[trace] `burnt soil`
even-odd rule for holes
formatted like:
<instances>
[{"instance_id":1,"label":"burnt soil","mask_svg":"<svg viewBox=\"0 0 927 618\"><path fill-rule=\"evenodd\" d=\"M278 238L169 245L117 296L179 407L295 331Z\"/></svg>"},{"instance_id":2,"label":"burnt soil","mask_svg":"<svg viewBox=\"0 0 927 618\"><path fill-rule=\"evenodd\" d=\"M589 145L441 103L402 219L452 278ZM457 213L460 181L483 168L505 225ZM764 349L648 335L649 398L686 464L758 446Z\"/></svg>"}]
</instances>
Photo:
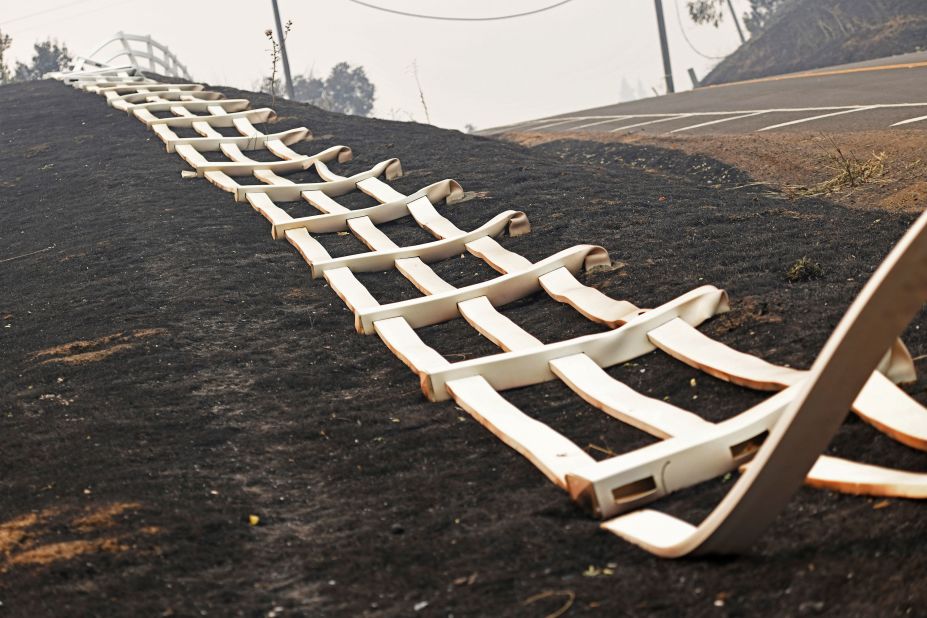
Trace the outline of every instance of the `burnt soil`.
<instances>
[{"instance_id":1,"label":"burnt soil","mask_svg":"<svg viewBox=\"0 0 927 618\"><path fill-rule=\"evenodd\" d=\"M737 177L754 186L767 185L766 197L788 201L797 197L822 196L841 205L876 211L905 211L918 214L927 204L927 164L922 157L927 145L927 129L895 129L869 131L829 132L787 131L758 134L652 135L644 133L620 134L583 132L510 132L495 137L527 146L535 146L552 141L585 140L606 144L623 143L654 148L603 149L630 164L697 178L707 186L716 185L727 190ZM831 181L849 165L863 166L880 156L883 170L860 182L842 183L830 190L814 189ZM691 156L685 158L671 153L678 150Z\"/></svg>"},{"instance_id":2,"label":"burnt soil","mask_svg":"<svg viewBox=\"0 0 927 618\"><path fill-rule=\"evenodd\" d=\"M569 605L566 615L897 615L922 612L927 596L927 521L923 504L869 499L804 488L748 555L728 559L658 560L608 534L527 462L451 403L427 403L414 376L377 338L354 334L352 315L287 243L272 241L266 220L202 180L181 179L184 164L139 123L106 106L102 98L47 81L0 87L0 531L0 616L195 615L543 616ZM584 277L589 284L646 308L707 282L728 290L733 310L700 328L735 348L799 368L808 366L854 295L916 214L847 208L815 198L784 202L750 188L747 174L711 159L641 145L559 141L530 148L421 125L341 116L278 100L278 129L306 125L317 137L295 148L307 154L338 143L353 146L356 160L335 170L361 170L386 157L400 156L407 174L392 184L406 193L445 177L459 179L474 199L439 209L463 228L474 228L505 208L526 211L533 233L502 243L534 260L576 243L599 243L609 249L616 268ZM764 396L708 378L656 352L609 372L636 388L720 421ZM600 456L600 449L621 452L654 440L587 406L557 381L506 393L506 398ZM850 417L830 446L831 454L913 470L927 470L925 458ZM538 295L505 308L504 313L546 342L601 330L568 308ZM424 340L455 361L494 351L461 320L421 330ZM662 501L659 507L698 522L732 484L721 478ZM489 268L469 256L439 263L436 270L458 285L493 276ZM411 297L417 292L394 272L361 277L382 300ZM790 285L785 271L804 255L822 266L823 278ZM427 240L411 222L382 226L401 245ZM333 235L322 240L336 256L361 250L353 237ZM927 350L925 330L912 325L905 337L914 356ZM338 199L353 208L371 203L361 195ZM926 402L923 380L908 390ZM266 106L264 96L227 90Z\"/></svg>"},{"instance_id":3,"label":"burnt soil","mask_svg":"<svg viewBox=\"0 0 927 618\"><path fill-rule=\"evenodd\" d=\"M927 14L924 3L919 0L797 0L781 4L765 27L723 60L700 82L704 85L712 85L868 60L923 50L927 27Z\"/></svg>"}]
</instances>

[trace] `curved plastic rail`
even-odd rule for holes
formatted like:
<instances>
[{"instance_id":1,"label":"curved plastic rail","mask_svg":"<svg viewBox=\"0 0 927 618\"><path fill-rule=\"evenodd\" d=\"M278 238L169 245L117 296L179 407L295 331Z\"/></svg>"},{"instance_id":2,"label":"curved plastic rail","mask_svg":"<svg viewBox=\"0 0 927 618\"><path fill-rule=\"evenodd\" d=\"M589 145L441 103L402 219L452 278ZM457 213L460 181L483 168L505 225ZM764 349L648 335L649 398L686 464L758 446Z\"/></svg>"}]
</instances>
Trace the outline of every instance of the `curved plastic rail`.
<instances>
[{"instance_id":1,"label":"curved plastic rail","mask_svg":"<svg viewBox=\"0 0 927 618\"><path fill-rule=\"evenodd\" d=\"M849 409L896 338L927 301L927 216L921 215L875 272L852 304L817 358L804 380L792 387L795 391L750 465L721 502L701 523L695 525L655 510L641 510L604 522L603 527L655 554L666 557L679 557L692 554L741 552L748 548L769 524L786 506L844 419Z\"/></svg>"},{"instance_id":2,"label":"curved plastic rail","mask_svg":"<svg viewBox=\"0 0 927 618\"><path fill-rule=\"evenodd\" d=\"M871 280L809 372L780 367L735 351L699 333L694 326L728 308L725 292L706 285L650 311L610 298L575 279L579 270L610 263L604 248L575 246L535 263L504 248L493 238L507 228L512 236L529 231L524 214L506 210L473 232L462 231L435 210L434 201L457 202L463 189L450 179L405 196L379 179L401 176L399 160L390 159L354 176L335 175L325 163L351 160L351 149L335 147L309 157L288 147L311 136L305 127L266 135L252 125L276 117L272 109L250 110L248 101L228 99L197 84L157 84L132 67L104 67L58 77L78 88L103 95L112 106L136 116L193 167L190 176L203 177L251 206L271 222L273 238L286 238L354 312L358 331L378 334L388 347L418 374L425 394L436 400L452 397L480 422L529 459L553 481L603 517L633 509L670 492L711 478L752 460L744 475L714 513L698 527L655 511L634 511L602 525L660 555L743 549L807 475L808 484L854 493L927 498L927 476L818 455L849 408L889 436L916 448L927 448L927 411L892 383L913 379L913 365L907 349L893 338L927 296L927 253L923 216ZM658 349L719 378L752 388L782 391L742 414L714 424L673 405L644 396L609 376L603 369ZM665 440L598 463L570 440L509 404L498 391L559 378L585 400L613 416ZM546 345L503 315L497 307L540 290L613 330ZM461 317L504 351L498 354L453 364L421 341L414 328ZM427 264L467 250L503 274L491 280L458 289L441 279ZM381 306L354 275L355 271L376 271L395 267L426 296ZM398 247L375 225L409 216L437 240L410 247ZM334 259L311 234L346 231L354 233L371 251ZM376 198L377 206L351 211L331 199L358 189ZM321 214L293 218L274 202L300 200L311 203ZM312 167L322 182L295 183L280 175ZM273 152L281 161L258 162L242 152L261 148ZM842 388L841 371L850 371L849 389L828 400L827 391ZM220 150L230 161L210 162L200 153ZM191 127L201 136L181 139L172 127ZM215 129L234 126L242 135L226 138ZM233 177L249 175L264 184L239 184ZM855 345L865 350L859 359L850 358ZM797 463L788 457L797 448Z\"/></svg>"},{"instance_id":3,"label":"curved plastic rail","mask_svg":"<svg viewBox=\"0 0 927 618\"><path fill-rule=\"evenodd\" d=\"M118 60L127 62L129 66L141 69L141 61L145 61L149 70L164 75L191 80L188 70L168 48L148 36L136 35L119 32L99 45L88 56L75 58L72 71L81 71L84 66L94 66L100 68L107 68ZM114 45L118 45L118 49L105 54L101 52ZM144 46L140 49L131 43L139 43Z\"/></svg>"}]
</instances>

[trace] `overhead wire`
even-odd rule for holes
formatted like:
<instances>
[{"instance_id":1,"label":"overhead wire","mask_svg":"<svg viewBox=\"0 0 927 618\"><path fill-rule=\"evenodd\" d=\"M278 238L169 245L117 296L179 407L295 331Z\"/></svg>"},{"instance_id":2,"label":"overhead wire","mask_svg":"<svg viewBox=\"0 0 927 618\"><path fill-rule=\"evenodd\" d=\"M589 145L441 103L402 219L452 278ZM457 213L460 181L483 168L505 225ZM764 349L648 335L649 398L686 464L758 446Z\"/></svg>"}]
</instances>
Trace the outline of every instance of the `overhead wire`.
<instances>
[{"instance_id":1,"label":"overhead wire","mask_svg":"<svg viewBox=\"0 0 927 618\"><path fill-rule=\"evenodd\" d=\"M53 7L17 17L8 20L0 21L0 25L4 25L27 19L59 10L72 6L85 3L92 0L75 0Z\"/></svg>"},{"instance_id":2,"label":"overhead wire","mask_svg":"<svg viewBox=\"0 0 927 618\"><path fill-rule=\"evenodd\" d=\"M695 46L689 38L687 33L683 25L679 3L679 0L675 0L676 15L679 28L684 39L693 52L702 57L709 60L721 60L727 57L727 55L721 56L713 56L705 54L695 47Z\"/></svg>"},{"instance_id":3,"label":"overhead wire","mask_svg":"<svg viewBox=\"0 0 927 618\"><path fill-rule=\"evenodd\" d=\"M407 17L444 21L475 22L495 21L513 19L541 13L548 11L567 4L574 0L563 0L534 10L517 13L498 16L478 17L459 17L422 14L397 10L381 6L360 0L346 0L349 2L375 10Z\"/></svg>"},{"instance_id":4,"label":"overhead wire","mask_svg":"<svg viewBox=\"0 0 927 618\"><path fill-rule=\"evenodd\" d=\"M139 0L119 0L114 2L106 4L73 14L61 17L56 17L48 21L44 21L37 25L29 26L26 28L16 30L13 34L19 34L32 31L37 30L51 24L57 23L65 20L69 20L89 14L124 5L133 4Z\"/></svg>"}]
</instances>

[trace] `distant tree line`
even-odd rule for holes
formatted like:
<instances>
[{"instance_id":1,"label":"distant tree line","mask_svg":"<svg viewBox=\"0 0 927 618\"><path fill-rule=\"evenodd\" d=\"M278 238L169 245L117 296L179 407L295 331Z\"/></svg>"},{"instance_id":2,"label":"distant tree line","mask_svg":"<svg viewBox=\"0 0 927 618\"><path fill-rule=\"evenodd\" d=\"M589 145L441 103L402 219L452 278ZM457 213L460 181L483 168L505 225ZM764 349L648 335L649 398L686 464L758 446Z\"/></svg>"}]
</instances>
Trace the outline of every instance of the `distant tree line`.
<instances>
[{"instance_id":1,"label":"distant tree line","mask_svg":"<svg viewBox=\"0 0 927 618\"><path fill-rule=\"evenodd\" d=\"M313 104L326 110L360 116L369 116L372 111L375 99L375 85L367 78L364 68L360 66L353 67L344 61L335 65L325 79L314 77L311 73L307 75L297 75L293 77L293 87L296 100ZM269 93L274 91L279 97L285 85L279 79L274 81L266 77L262 83L262 90Z\"/></svg>"},{"instance_id":2,"label":"distant tree line","mask_svg":"<svg viewBox=\"0 0 927 618\"><path fill-rule=\"evenodd\" d=\"M750 0L750 11L743 15L744 24L751 34L755 35L766 26L774 13L789 0ZM690 16L695 23L702 24L711 24L717 27L723 19L727 0L689 0L687 4Z\"/></svg>"},{"instance_id":3,"label":"distant tree line","mask_svg":"<svg viewBox=\"0 0 927 618\"><path fill-rule=\"evenodd\" d=\"M34 44L34 53L31 64L17 62L14 70L7 56L7 52L11 46L12 40L10 36L0 32L0 83L6 83L16 81L27 81L41 79L45 73L60 70L67 67L70 63L72 58L66 46L51 39Z\"/></svg>"}]
</instances>

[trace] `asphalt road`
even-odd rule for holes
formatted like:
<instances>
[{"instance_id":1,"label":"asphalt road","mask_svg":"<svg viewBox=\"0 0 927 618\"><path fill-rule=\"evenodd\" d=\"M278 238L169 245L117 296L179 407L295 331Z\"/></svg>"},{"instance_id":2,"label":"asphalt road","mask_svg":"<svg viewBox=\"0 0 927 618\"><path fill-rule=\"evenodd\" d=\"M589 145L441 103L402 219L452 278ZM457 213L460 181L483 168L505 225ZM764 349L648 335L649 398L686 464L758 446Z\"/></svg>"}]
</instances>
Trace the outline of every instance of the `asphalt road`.
<instances>
[{"instance_id":1,"label":"asphalt road","mask_svg":"<svg viewBox=\"0 0 927 618\"><path fill-rule=\"evenodd\" d=\"M757 131L851 131L884 129L895 126L899 128L927 128L927 52L918 52L869 61L698 89L686 92L583 110L481 131L485 136L509 131L545 132L596 132L670 134L747 133Z\"/></svg>"}]
</instances>

